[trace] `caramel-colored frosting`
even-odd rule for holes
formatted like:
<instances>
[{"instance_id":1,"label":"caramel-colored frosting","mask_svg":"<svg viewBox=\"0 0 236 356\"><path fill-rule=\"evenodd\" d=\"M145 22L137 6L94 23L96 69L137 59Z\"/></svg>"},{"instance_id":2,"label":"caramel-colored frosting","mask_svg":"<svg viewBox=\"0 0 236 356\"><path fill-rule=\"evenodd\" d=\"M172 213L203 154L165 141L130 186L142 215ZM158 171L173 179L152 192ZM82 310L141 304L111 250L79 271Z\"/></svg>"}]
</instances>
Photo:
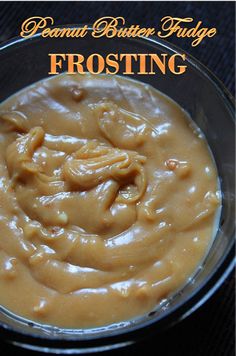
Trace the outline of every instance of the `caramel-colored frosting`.
<instances>
[{"instance_id":1,"label":"caramel-colored frosting","mask_svg":"<svg viewBox=\"0 0 236 356\"><path fill-rule=\"evenodd\" d=\"M41 323L69 327L92 327L126 320L149 311L183 285L193 273L205 255L213 235L216 212L219 205L219 196L216 170L205 140L199 130L193 125L185 112L175 103L149 86L120 77L100 75L96 76L87 74L83 76L63 75L39 82L9 98L0 107L0 303L16 314Z\"/></svg>"}]
</instances>

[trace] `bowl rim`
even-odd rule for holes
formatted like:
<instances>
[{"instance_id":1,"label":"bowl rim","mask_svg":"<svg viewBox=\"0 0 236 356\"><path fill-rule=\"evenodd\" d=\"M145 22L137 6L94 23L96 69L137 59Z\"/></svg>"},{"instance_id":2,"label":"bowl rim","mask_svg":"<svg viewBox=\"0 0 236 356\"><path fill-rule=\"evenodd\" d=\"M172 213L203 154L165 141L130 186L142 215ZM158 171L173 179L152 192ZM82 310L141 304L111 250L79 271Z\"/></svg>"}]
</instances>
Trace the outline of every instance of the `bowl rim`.
<instances>
[{"instance_id":1,"label":"bowl rim","mask_svg":"<svg viewBox=\"0 0 236 356\"><path fill-rule=\"evenodd\" d=\"M67 347L72 347L79 343L85 346L92 343L99 344L106 342L113 343L114 341L136 339L149 333L154 328L156 332L164 330L189 316L207 301L216 291L222 284L232 271L236 261L234 251L234 231L231 240L226 252L220 259L211 273L200 284L197 288L187 295L186 299L178 303L169 310L162 312L155 318L148 320L143 320L137 324L130 323L129 328L119 328L111 330L109 329L105 330L104 334L98 334L100 329L105 327L97 327L93 330L98 330L96 334L86 335L86 331L93 329L83 329L85 334L67 335L66 339L59 338L54 335L36 335L10 327L6 322L0 323L0 327L2 331L0 337L12 339L22 342L31 340L32 344L38 344L45 345L45 341L51 348L52 344L57 345L62 342ZM197 71L204 75L205 78L213 84L216 90L223 98L234 124L235 124L235 102L232 95L219 78L208 69L207 67L186 51L175 45L167 41L152 37L125 38L124 40L141 43L147 46L158 46L163 48L172 53L186 53L186 63L191 65ZM41 31L29 38L24 38L17 36L5 41L0 44L0 54L4 51L15 47L24 43L30 43L40 38ZM52 26L50 28L73 27L78 28L82 26L87 25L90 32L92 31L92 24L71 24ZM56 328L64 331L68 330L72 331L73 329ZM156 328L157 324L161 325L160 329ZM174 320L170 321L175 315Z\"/></svg>"}]
</instances>

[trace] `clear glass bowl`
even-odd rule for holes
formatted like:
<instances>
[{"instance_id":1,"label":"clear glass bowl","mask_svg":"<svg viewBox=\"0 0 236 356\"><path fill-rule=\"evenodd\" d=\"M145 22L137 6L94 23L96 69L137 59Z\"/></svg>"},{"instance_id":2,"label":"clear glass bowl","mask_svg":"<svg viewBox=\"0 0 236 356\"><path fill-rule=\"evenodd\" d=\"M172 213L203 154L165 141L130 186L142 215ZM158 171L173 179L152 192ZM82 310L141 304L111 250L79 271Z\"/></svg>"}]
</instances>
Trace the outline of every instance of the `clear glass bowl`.
<instances>
[{"instance_id":1,"label":"clear glass bowl","mask_svg":"<svg viewBox=\"0 0 236 356\"><path fill-rule=\"evenodd\" d=\"M187 54L187 69L185 73L179 76L171 74L141 75L133 75L132 78L148 83L170 97L186 110L204 133L215 158L219 174L223 196L223 204L218 232L211 248L202 266L197 272L193 280L169 300L168 304L150 313L131 321L93 329L79 330L61 329L49 326L41 327L32 322L28 322L11 314L3 308L0 308L0 337L17 345L34 350L40 350L45 352L70 353L82 353L106 350L128 345L154 332L162 331L188 316L205 302L216 290L226 278L234 266L235 190L235 181L234 110L233 99L219 80L202 65ZM0 102L21 89L48 76L49 66L49 58L48 53L81 53L86 57L93 53L99 53L103 55L110 53L166 53L171 54L183 51L163 41L150 39L110 39L105 38L95 39L90 36L78 39L44 39L37 35L27 40L17 38L0 46L0 79L1 85Z\"/></svg>"}]
</instances>

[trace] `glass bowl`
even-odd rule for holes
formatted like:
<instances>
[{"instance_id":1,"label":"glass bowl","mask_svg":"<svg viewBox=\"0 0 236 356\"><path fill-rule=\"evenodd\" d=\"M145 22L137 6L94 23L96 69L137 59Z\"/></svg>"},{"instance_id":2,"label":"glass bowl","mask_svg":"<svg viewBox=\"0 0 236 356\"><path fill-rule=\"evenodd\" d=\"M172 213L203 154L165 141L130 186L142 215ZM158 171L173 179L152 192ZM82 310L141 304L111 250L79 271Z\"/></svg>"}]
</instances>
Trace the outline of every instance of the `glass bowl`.
<instances>
[{"instance_id":1,"label":"glass bowl","mask_svg":"<svg viewBox=\"0 0 236 356\"><path fill-rule=\"evenodd\" d=\"M234 267L235 189L235 181L234 110L233 99L219 80L206 68L187 54L187 71L181 75L166 74L146 75L132 75L133 78L149 84L169 96L187 111L204 133L206 137L215 159L220 179L222 194L222 208L218 232L206 258L192 280L168 300L168 304L161 306L149 313L130 321L92 329L65 329L49 326L43 326L13 315L0 306L0 337L4 340L28 349L55 353L85 353L112 349L129 345L147 336L170 327L192 313L198 308L211 296L227 277ZM90 35L80 39L61 38L46 39L36 35L29 39L16 38L0 46L0 79L1 85L0 102L21 89L48 76L50 62L48 53L81 53L86 57L93 53L99 53L103 56L112 53L183 53L183 51L166 42L154 39L103 38L95 39Z\"/></svg>"}]
</instances>

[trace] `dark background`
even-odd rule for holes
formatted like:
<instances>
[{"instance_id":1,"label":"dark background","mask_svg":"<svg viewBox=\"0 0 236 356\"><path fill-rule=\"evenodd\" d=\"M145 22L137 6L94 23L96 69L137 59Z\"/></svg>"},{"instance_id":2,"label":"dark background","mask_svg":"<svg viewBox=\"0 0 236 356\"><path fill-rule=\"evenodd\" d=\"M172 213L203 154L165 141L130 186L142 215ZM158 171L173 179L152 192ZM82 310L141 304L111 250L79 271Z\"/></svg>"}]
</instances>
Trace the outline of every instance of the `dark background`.
<instances>
[{"instance_id":1,"label":"dark background","mask_svg":"<svg viewBox=\"0 0 236 356\"><path fill-rule=\"evenodd\" d=\"M226 1L210 2L173 2L169 1L141 2L102 2L98 1L90 2L53 2L0 2L0 42L7 40L19 34L22 22L27 18L33 16L53 16L56 25L62 24L91 23L101 16L123 16L126 20L127 27L133 24L138 24L144 27L154 27L158 29L161 18L167 15L182 17L193 17L196 24L200 19L205 27L217 27L217 35L212 38L207 38L196 47L191 47L191 39L170 37L168 41L174 43L195 57L209 68L225 85L231 93L235 94L235 3ZM235 326L234 322L235 312L235 277L232 273L218 291L202 308L189 318L162 335L125 350L113 351L111 355L129 355L192 356L235 356ZM12 353L19 355L31 355L31 352L22 351L5 344L1 346L1 354L5 356Z\"/></svg>"},{"instance_id":2,"label":"dark background","mask_svg":"<svg viewBox=\"0 0 236 356\"><path fill-rule=\"evenodd\" d=\"M181 17L193 17L195 26L199 20L203 22L203 27L216 27L218 32L213 38L206 38L196 47L191 46L192 38L176 38L172 36L167 40L177 45L194 56L211 70L225 85L234 95L235 87L235 6L234 2L221 1L199 2L195 2L185 1L181 2L163 1L143 1L139 2L131 1L106 1L108 2L93 1L86 2L76 1L72 2L68 1L56 2L30 1L8 2L0 1L0 42L4 41L14 36L19 35L22 22L26 19L32 16L50 16L54 18L56 25L62 24L91 23L100 17L105 16L123 16L126 20L127 27L134 23L144 27L154 27L158 29L160 25L160 20L167 15Z\"/></svg>"}]
</instances>

